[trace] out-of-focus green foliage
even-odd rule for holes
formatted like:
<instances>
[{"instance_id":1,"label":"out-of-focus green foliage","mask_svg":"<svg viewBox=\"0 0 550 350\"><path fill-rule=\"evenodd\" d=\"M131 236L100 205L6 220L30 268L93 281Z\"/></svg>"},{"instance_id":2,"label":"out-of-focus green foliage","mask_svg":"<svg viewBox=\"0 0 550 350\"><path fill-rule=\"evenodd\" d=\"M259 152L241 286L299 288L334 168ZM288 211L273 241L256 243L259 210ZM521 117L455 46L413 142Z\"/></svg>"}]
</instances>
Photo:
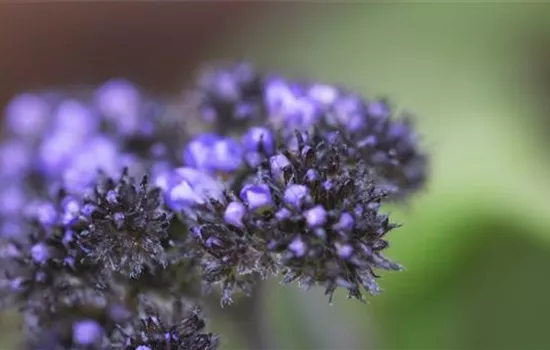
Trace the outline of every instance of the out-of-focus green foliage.
<instances>
[{"instance_id":1,"label":"out-of-focus green foliage","mask_svg":"<svg viewBox=\"0 0 550 350\"><path fill-rule=\"evenodd\" d=\"M385 293L364 305L346 300L343 294L336 298L336 306L329 307L320 292L306 293L275 286L268 302L273 318L273 334L278 348L307 348L510 349L550 349L550 341L544 326L550 311L548 269L550 265L550 153L546 140L549 131L540 129L533 84L528 78L531 73L530 40L550 29L550 6L546 4L480 4L422 3L408 4L389 3L385 4L305 5L297 8L294 15L279 13L245 28L237 40L229 43L221 52L252 58L271 69L343 83L370 96L388 95L401 107L408 107L418 115L418 127L433 158L433 171L429 189L406 206L388 208L403 227L391 233L392 248L389 254L408 268L405 272L385 275L382 283Z\"/></svg>"}]
</instances>

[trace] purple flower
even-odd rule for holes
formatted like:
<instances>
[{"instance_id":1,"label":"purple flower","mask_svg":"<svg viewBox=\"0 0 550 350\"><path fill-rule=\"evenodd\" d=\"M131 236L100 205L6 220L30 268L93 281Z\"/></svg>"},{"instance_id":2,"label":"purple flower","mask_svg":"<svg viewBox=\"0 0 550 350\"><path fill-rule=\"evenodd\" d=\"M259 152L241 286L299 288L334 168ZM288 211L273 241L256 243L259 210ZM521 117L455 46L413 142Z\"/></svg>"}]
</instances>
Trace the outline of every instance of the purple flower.
<instances>
[{"instance_id":1,"label":"purple flower","mask_svg":"<svg viewBox=\"0 0 550 350\"><path fill-rule=\"evenodd\" d=\"M208 169L209 159L211 155L213 146L220 138L219 136L214 134L204 133L197 136L190 141L185 148L183 156L184 163L186 166L202 170Z\"/></svg>"},{"instance_id":2,"label":"purple flower","mask_svg":"<svg viewBox=\"0 0 550 350\"><path fill-rule=\"evenodd\" d=\"M350 213L344 212L340 215L338 222L333 225L333 229L337 230L348 231L352 231L354 227L355 221Z\"/></svg>"},{"instance_id":3,"label":"purple flower","mask_svg":"<svg viewBox=\"0 0 550 350\"><path fill-rule=\"evenodd\" d=\"M41 97L33 94L26 93L14 97L9 103L6 110L6 123L9 130L14 134L23 137L36 137L41 135L48 123L48 121L50 110L48 103Z\"/></svg>"},{"instance_id":4,"label":"purple flower","mask_svg":"<svg viewBox=\"0 0 550 350\"><path fill-rule=\"evenodd\" d=\"M326 120L330 125L337 126L341 126L352 132L357 132L365 128L367 122L365 116L364 106L361 98L353 95L346 95L340 97L334 101L331 112L326 115Z\"/></svg>"},{"instance_id":5,"label":"purple flower","mask_svg":"<svg viewBox=\"0 0 550 350\"><path fill-rule=\"evenodd\" d=\"M79 202L75 199L70 197L65 197L62 202L63 216L62 220L64 225L69 225L73 223L79 217L81 207Z\"/></svg>"},{"instance_id":6,"label":"purple flower","mask_svg":"<svg viewBox=\"0 0 550 350\"><path fill-rule=\"evenodd\" d=\"M230 138L223 138L213 134L202 134L193 139L186 147L184 153L184 161L186 165L197 169L209 171L232 172L239 168L242 162L242 148L237 142Z\"/></svg>"},{"instance_id":7,"label":"purple flower","mask_svg":"<svg viewBox=\"0 0 550 350\"><path fill-rule=\"evenodd\" d=\"M36 243L31 249L31 254L32 258L37 264L41 264L45 263L49 256L49 253L48 248L45 244L41 243Z\"/></svg>"},{"instance_id":8,"label":"purple flower","mask_svg":"<svg viewBox=\"0 0 550 350\"><path fill-rule=\"evenodd\" d=\"M380 100L381 101L374 101L367 104L367 113L370 118L373 118L377 120L389 118L391 114L391 110L389 105L384 101Z\"/></svg>"},{"instance_id":9,"label":"purple flower","mask_svg":"<svg viewBox=\"0 0 550 350\"><path fill-rule=\"evenodd\" d=\"M306 182L311 183L319 181L320 177L320 176L319 172L314 169L308 169L308 171L306 173L305 178Z\"/></svg>"},{"instance_id":10,"label":"purple flower","mask_svg":"<svg viewBox=\"0 0 550 350\"><path fill-rule=\"evenodd\" d=\"M32 154L32 150L28 144L22 140L13 139L2 142L0 145L0 176L5 177L13 178L21 176L29 170L33 164Z\"/></svg>"},{"instance_id":11,"label":"purple flower","mask_svg":"<svg viewBox=\"0 0 550 350\"><path fill-rule=\"evenodd\" d=\"M225 222L229 224L241 228L245 227L242 220L246 212L246 208L242 203L238 202L232 202L228 204L228 205L224 213L224 218Z\"/></svg>"},{"instance_id":12,"label":"purple flower","mask_svg":"<svg viewBox=\"0 0 550 350\"><path fill-rule=\"evenodd\" d=\"M113 79L102 85L96 92L96 103L98 109L105 119L114 125L116 130L125 135L136 134L140 126L140 119L141 97L139 91L130 82L123 79Z\"/></svg>"},{"instance_id":13,"label":"purple flower","mask_svg":"<svg viewBox=\"0 0 550 350\"><path fill-rule=\"evenodd\" d=\"M217 98L228 101L237 101L240 97L240 93L239 84L232 72L226 71L220 71L215 74L209 75L204 77L203 85L208 86L210 90Z\"/></svg>"},{"instance_id":14,"label":"purple flower","mask_svg":"<svg viewBox=\"0 0 550 350\"><path fill-rule=\"evenodd\" d=\"M167 182L166 195L166 204L172 209L178 211L196 205L205 204L208 199L223 200L223 193L224 189L221 183L203 172L192 168L182 167L174 170L171 174Z\"/></svg>"},{"instance_id":15,"label":"purple flower","mask_svg":"<svg viewBox=\"0 0 550 350\"><path fill-rule=\"evenodd\" d=\"M95 205L89 203L82 205L81 214L85 217L90 217L95 210L97 209Z\"/></svg>"},{"instance_id":16,"label":"purple flower","mask_svg":"<svg viewBox=\"0 0 550 350\"><path fill-rule=\"evenodd\" d=\"M304 214L307 224L310 228L314 228L322 226L326 223L327 217L326 219L327 214L323 206L319 205L318 205L304 212Z\"/></svg>"},{"instance_id":17,"label":"purple flower","mask_svg":"<svg viewBox=\"0 0 550 350\"><path fill-rule=\"evenodd\" d=\"M275 78L267 82L264 88L264 96L265 102L269 115L273 117L278 116L280 117L281 111L295 99L294 95L288 84L284 80Z\"/></svg>"},{"instance_id":18,"label":"purple flower","mask_svg":"<svg viewBox=\"0 0 550 350\"><path fill-rule=\"evenodd\" d=\"M55 207L52 203L43 201L41 202L37 202L28 204L26 208L27 214L30 217L37 220L40 223L45 226L52 226L57 223L58 215L57 211Z\"/></svg>"},{"instance_id":19,"label":"purple flower","mask_svg":"<svg viewBox=\"0 0 550 350\"><path fill-rule=\"evenodd\" d=\"M275 144L273 133L269 129L262 127L251 127L248 131L242 138L242 144L245 151L250 152L257 152L262 151L266 153L266 155L270 155L274 152Z\"/></svg>"},{"instance_id":20,"label":"purple flower","mask_svg":"<svg viewBox=\"0 0 550 350\"><path fill-rule=\"evenodd\" d=\"M308 200L309 194L309 190L306 186L293 184L287 187L284 193L284 202L291 206L297 210L300 210L303 204Z\"/></svg>"},{"instance_id":21,"label":"purple flower","mask_svg":"<svg viewBox=\"0 0 550 350\"><path fill-rule=\"evenodd\" d=\"M76 151L67 167L63 173L63 181L67 190L74 193L86 191L94 182L100 170L109 176L115 176L120 170L121 165L118 150L118 145L112 140L101 136L97 136L87 142L81 149Z\"/></svg>"},{"instance_id":22,"label":"purple flower","mask_svg":"<svg viewBox=\"0 0 550 350\"><path fill-rule=\"evenodd\" d=\"M333 86L326 84L314 84L309 88L308 93L309 97L315 101L323 106L329 106L333 104L336 100L338 98L339 92L337 88Z\"/></svg>"},{"instance_id":23,"label":"purple flower","mask_svg":"<svg viewBox=\"0 0 550 350\"><path fill-rule=\"evenodd\" d=\"M240 198L247 204L248 208L254 211L262 210L269 208L273 206L273 202L270 190L268 185L264 184L253 185L251 184L246 184L240 192Z\"/></svg>"},{"instance_id":24,"label":"purple flower","mask_svg":"<svg viewBox=\"0 0 550 350\"><path fill-rule=\"evenodd\" d=\"M0 236L9 238L10 239L15 239L19 237L24 233L23 231L23 227L20 221L16 218L7 218L9 219L5 219L0 222Z\"/></svg>"},{"instance_id":25,"label":"purple flower","mask_svg":"<svg viewBox=\"0 0 550 350\"><path fill-rule=\"evenodd\" d=\"M351 256L353 252L353 248L351 245L347 244L341 244L337 242L335 244L336 252L339 257L343 259L349 259Z\"/></svg>"},{"instance_id":26,"label":"purple flower","mask_svg":"<svg viewBox=\"0 0 550 350\"><path fill-rule=\"evenodd\" d=\"M273 79L265 85L265 101L269 117L276 126L284 126L291 130L295 129L304 130L311 128L319 119L319 110L314 101L301 93L301 87L297 89L280 79Z\"/></svg>"},{"instance_id":27,"label":"purple flower","mask_svg":"<svg viewBox=\"0 0 550 350\"><path fill-rule=\"evenodd\" d=\"M4 216L11 217L20 215L22 209L28 199L25 192L21 186L16 184L11 184L0 188L0 214Z\"/></svg>"},{"instance_id":28,"label":"purple flower","mask_svg":"<svg viewBox=\"0 0 550 350\"><path fill-rule=\"evenodd\" d=\"M116 226L116 227L120 229L124 224L126 219L126 215L124 213L120 212L117 212L113 214L113 220Z\"/></svg>"},{"instance_id":29,"label":"purple flower","mask_svg":"<svg viewBox=\"0 0 550 350\"><path fill-rule=\"evenodd\" d=\"M276 212L275 216L277 220L282 221L287 220L291 215L292 214L290 210L286 208L281 208L280 210Z\"/></svg>"},{"instance_id":30,"label":"purple flower","mask_svg":"<svg viewBox=\"0 0 550 350\"><path fill-rule=\"evenodd\" d=\"M238 143L230 138L225 138L216 141L212 148L211 155L208 161L208 168L217 171L229 173L235 171L241 166L243 154L241 147Z\"/></svg>"},{"instance_id":31,"label":"purple flower","mask_svg":"<svg viewBox=\"0 0 550 350\"><path fill-rule=\"evenodd\" d=\"M288 249L293 252L296 257L301 257L305 255L307 248L306 244L305 244L300 236L298 236L289 244Z\"/></svg>"},{"instance_id":32,"label":"purple flower","mask_svg":"<svg viewBox=\"0 0 550 350\"><path fill-rule=\"evenodd\" d=\"M273 134L269 129L262 127L251 127L243 137L241 141L245 152L245 157L248 164L253 167L259 166L264 156L269 156L273 154L275 150L275 142Z\"/></svg>"},{"instance_id":33,"label":"purple flower","mask_svg":"<svg viewBox=\"0 0 550 350\"><path fill-rule=\"evenodd\" d=\"M59 106L56 112L54 122L54 129L56 132L69 133L75 137L84 137L93 134L97 131L99 123L99 119L94 115L90 108L77 100L70 100L70 99L62 102Z\"/></svg>"},{"instance_id":34,"label":"purple flower","mask_svg":"<svg viewBox=\"0 0 550 350\"><path fill-rule=\"evenodd\" d=\"M39 156L40 170L48 176L56 176L62 173L73 156L76 150L80 147L84 140L76 135L68 132L56 132L56 133L49 135L39 147Z\"/></svg>"},{"instance_id":35,"label":"purple flower","mask_svg":"<svg viewBox=\"0 0 550 350\"><path fill-rule=\"evenodd\" d=\"M95 321L91 320L85 320L77 322L73 325L73 340L76 344L85 346L88 345L92 345L100 342L103 335L103 330L101 326Z\"/></svg>"},{"instance_id":36,"label":"purple flower","mask_svg":"<svg viewBox=\"0 0 550 350\"><path fill-rule=\"evenodd\" d=\"M111 204L116 204L117 202L117 198L118 196L115 190L109 190L106 195L106 197L107 201Z\"/></svg>"},{"instance_id":37,"label":"purple flower","mask_svg":"<svg viewBox=\"0 0 550 350\"><path fill-rule=\"evenodd\" d=\"M291 166L289 159L285 156L281 154L278 154L270 158L270 168L272 176L275 180L279 182L283 182L284 178L285 171L287 171Z\"/></svg>"}]
</instances>

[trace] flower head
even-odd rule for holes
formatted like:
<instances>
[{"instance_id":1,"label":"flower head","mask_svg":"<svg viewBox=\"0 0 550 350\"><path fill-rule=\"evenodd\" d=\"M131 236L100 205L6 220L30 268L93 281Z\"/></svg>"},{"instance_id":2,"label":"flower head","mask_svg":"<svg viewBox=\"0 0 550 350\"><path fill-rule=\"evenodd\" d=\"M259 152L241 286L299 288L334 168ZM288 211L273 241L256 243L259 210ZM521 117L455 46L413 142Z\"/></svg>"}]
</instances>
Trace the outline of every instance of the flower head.
<instances>
[{"instance_id":1,"label":"flower head","mask_svg":"<svg viewBox=\"0 0 550 350\"><path fill-rule=\"evenodd\" d=\"M115 335L113 343L120 341L119 349L125 350L144 349L167 349L190 350L200 349L209 350L215 350L218 346L218 337L211 333L204 333L205 324L204 320L200 317L200 309L191 309L180 302L174 302L170 310L161 309L148 303L145 308L145 316L141 318L121 329L120 335Z\"/></svg>"},{"instance_id":2,"label":"flower head","mask_svg":"<svg viewBox=\"0 0 550 350\"><path fill-rule=\"evenodd\" d=\"M351 297L363 300L363 293L378 294L377 270L400 270L400 266L385 258L386 234L397 227L380 208L385 199L405 198L425 184L428 163L409 118L397 118L387 100L368 100L335 85L287 79L274 74L261 74L246 62L203 71L183 106L152 100L134 84L122 79L110 80L89 94L66 92L17 95L7 106L3 139L0 143L0 180L5 186L0 189L0 262L6 277L0 279L0 304L16 306L22 311L27 348L34 350L166 350L215 350L218 345L218 336L206 332L199 306L215 288L221 288L221 305L230 304L235 293L251 294L257 279L280 273L285 283L295 282L304 287L323 286L331 297L337 288L346 289Z\"/></svg>"},{"instance_id":3,"label":"flower head","mask_svg":"<svg viewBox=\"0 0 550 350\"><path fill-rule=\"evenodd\" d=\"M108 178L102 183L97 186L93 197L86 200L86 204L93 205L94 209L89 218L89 224L85 231L79 233L78 242L87 253L86 258L95 263L102 262L105 271L109 273L119 273L131 277L137 277L145 269L154 270L167 264L167 258L163 244L163 240L167 238L171 215L162 208L162 196L160 188L150 187L146 176L138 185L125 171L118 181Z\"/></svg>"},{"instance_id":4,"label":"flower head","mask_svg":"<svg viewBox=\"0 0 550 350\"><path fill-rule=\"evenodd\" d=\"M383 258L382 251L388 244L383 238L395 225L388 222L388 217L378 211L380 201L389 194L377 188L367 165L359 158L353 167L348 166L346 147L339 137L328 140L317 134L308 136L309 142L300 137L298 150L285 153L287 174L282 178L278 169L266 165L262 177L273 189L274 196L273 200L278 216L264 219L269 227L263 234L273 252L281 255L281 268L286 282L297 280L306 287L318 284L324 285L330 295L338 287L346 288L353 297L362 298L361 287L373 294L378 292L375 269L399 270L400 266Z\"/></svg>"}]
</instances>

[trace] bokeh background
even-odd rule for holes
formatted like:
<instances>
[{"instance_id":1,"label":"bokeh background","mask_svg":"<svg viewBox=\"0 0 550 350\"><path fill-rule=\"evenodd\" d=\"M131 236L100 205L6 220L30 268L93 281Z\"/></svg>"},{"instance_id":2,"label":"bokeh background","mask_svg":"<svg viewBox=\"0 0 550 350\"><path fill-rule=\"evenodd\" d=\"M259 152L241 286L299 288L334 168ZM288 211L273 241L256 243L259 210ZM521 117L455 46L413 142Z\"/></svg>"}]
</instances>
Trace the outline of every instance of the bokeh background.
<instances>
[{"instance_id":1,"label":"bokeh background","mask_svg":"<svg viewBox=\"0 0 550 350\"><path fill-rule=\"evenodd\" d=\"M0 99L3 103L16 92L60 84L94 84L114 76L127 77L152 92L177 97L200 63L221 59L252 59L257 65L293 76L309 77L344 84L369 96L388 96L400 107L415 112L424 143L432 156L432 178L426 191L406 204L386 208L403 227L393 232L388 255L408 267L405 272L385 274L380 282L385 292L363 305L338 293L332 306L320 290L305 292L270 281L265 297L265 333L272 349L550 349L550 99L550 3L462 3L266 4L238 3L182 4L122 3L114 4L0 4ZM223 349L243 349L243 336L222 319L216 319L213 328L225 332ZM2 349L10 349L7 331L0 335ZM10 319L4 317L0 329L9 330Z\"/></svg>"}]
</instances>

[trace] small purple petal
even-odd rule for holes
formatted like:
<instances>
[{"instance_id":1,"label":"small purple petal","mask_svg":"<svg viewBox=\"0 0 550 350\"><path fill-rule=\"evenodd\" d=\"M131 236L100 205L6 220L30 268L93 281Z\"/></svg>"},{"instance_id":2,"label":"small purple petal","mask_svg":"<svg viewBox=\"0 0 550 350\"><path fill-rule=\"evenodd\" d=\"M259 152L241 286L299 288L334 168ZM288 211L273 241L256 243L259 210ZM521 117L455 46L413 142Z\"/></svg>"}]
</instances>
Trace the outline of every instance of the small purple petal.
<instances>
[{"instance_id":1,"label":"small purple petal","mask_svg":"<svg viewBox=\"0 0 550 350\"><path fill-rule=\"evenodd\" d=\"M22 277L17 277L15 278L9 282L9 287L14 291L19 291L23 290L23 286L24 280Z\"/></svg>"},{"instance_id":2,"label":"small purple petal","mask_svg":"<svg viewBox=\"0 0 550 350\"><path fill-rule=\"evenodd\" d=\"M46 137L46 140L39 146L39 162L41 166L41 170L47 175L52 176L57 176L63 172L74 155L76 150L81 146L84 140L76 135L66 132L58 132Z\"/></svg>"},{"instance_id":3,"label":"small purple petal","mask_svg":"<svg viewBox=\"0 0 550 350\"><path fill-rule=\"evenodd\" d=\"M291 216L291 214L290 210L286 208L283 208L276 212L275 216L277 220L282 221L286 220L287 219Z\"/></svg>"},{"instance_id":4,"label":"small purple petal","mask_svg":"<svg viewBox=\"0 0 550 350\"><path fill-rule=\"evenodd\" d=\"M368 103L367 108L368 117L370 117L376 119L383 119L388 118L391 114L391 110L389 105L383 101L375 101Z\"/></svg>"},{"instance_id":5,"label":"small purple petal","mask_svg":"<svg viewBox=\"0 0 550 350\"><path fill-rule=\"evenodd\" d=\"M276 118L280 117L280 113L282 108L290 103L289 101L291 101L295 99L293 92L285 81L281 79L273 79L267 83L264 92L264 97L265 101L270 117L274 117Z\"/></svg>"},{"instance_id":6,"label":"small purple petal","mask_svg":"<svg viewBox=\"0 0 550 350\"><path fill-rule=\"evenodd\" d=\"M90 217L92 214L96 209L96 208L94 205L90 204L86 204L82 207L81 214L85 217Z\"/></svg>"},{"instance_id":7,"label":"small purple petal","mask_svg":"<svg viewBox=\"0 0 550 350\"><path fill-rule=\"evenodd\" d=\"M68 225L74 222L78 217L80 213L80 205L78 201L72 198L68 198L64 199L62 204L63 210L63 224Z\"/></svg>"},{"instance_id":8,"label":"small purple petal","mask_svg":"<svg viewBox=\"0 0 550 350\"><path fill-rule=\"evenodd\" d=\"M241 146L235 141L229 138L224 138L216 141L211 150L211 154L207 161L207 167L210 169L225 172L232 172L238 169L241 165L243 156Z\"/></svg>"},{"instance_id":9,"label":"small purple petal","mask_svg":"<svg viewBox=\"0 0 550 350\"><path fill-rule=\"evenodd\" d=\"M353 249L351 245L347 244L343 244L335 243L335 246L337 254L340 258L345 259L349 259L351 256L353 252Z\"/></svg>"},{"instance_id":10,"label":"small purple petal","mask_svg":"<svg viewBox=\"0 0 550 350\"><path fill-rule=\"evenodd\" d=\"M21 186L16 184L12 184L7 186L3 186L0 190L0 214L8 217L12 217L20 214L21 210L26 203L27 199L25 192Z\"/></svg>"},{"instance_id":11,"label":"small purple petal","mask_svg":"<svg viewBox=\"0 0 550 350\"><path fill-rule=\"evenodd\" d=\"M116 176L121 166L121 161L118 151L118 145L112 140L101 136L97 136L88 141L81 149L77 151L67 168L63 174L63 179L65 187L69 192L77 193L87 190L89 186L93 184L100 170L110 176Z\"/></svg>"},{"instance_id":12,"label":"small purple petal","mask_svg":"<svg viewBox=\"0 0 550 350\"><path fill-rule=\"evenodd\" d=\"M17 140L13 139L11 140L7 140L0 144L0 175L12 178L19 176L25 172L32 166L33 157L32 151L28 144L22 140Z\"/></svg>"},{"instance_id":13,"label":"small purple petal","mask_svg":"<svg viewBox=\"0 0 550 350\"><path fill-rule=\"evenodd\" d=\"M56 112L54 125L56 132L69 133L76 137L84 137L93 134L98 130L99 120L87 106L75 100L64 100L59 106Z\"/></svg>"},{"instance_id":14,"label":"small purple petal","mask_svg":"<svg viewBox=\"0 0 550 350\"><path fill-rule=\"evenodd\" d=\"M225 222L229 224L241 228L245 227L242 220L246 212L246 208L242 203L238 202L231 202L227 207L224 214L224 218Z\"/></svg>"},{"instance_id":15,"label":"small purple petal","mask_svg":"<svg viewBox=\"0 0 550 350\"><path fill-rule=\"evenodd\" d=\"M252 210L256 210L263 209L271 207L273 203L270 190L268 185L264 184L254 185L249 184L244 186L240 193L240 197L248 206Z\"/></svg>"},{"instance_id":16,"label":"small purple petal","mask_svg":"<svg viewBox=\"0 0 550 350\"><path fill-rule=\"evenodd\" d=\"M323 182L323 188L326 190L324 191L329 191L333 189L334 185L334 184L331 180L327 180Z\"/></svg>"},{"instance_id":17,"label":"small purple petal","mask_svg":"<svg viewBox=\"0 0 550 350\"><path fill-rule=\"evenodd\" d=\"M240 91L238 82L235 78L232 73L228 71L218 70L219 71L210 72L204 75L199 83L200 86L211 93L217 98L227 101L238 101L240 98Z\"/></svg>"},{"instance_id":18,"label":"small purple petal","mask_svg":"<svg viewBox=\"0 0 550 350\"><path fill-rule=\"evenodd\" d=\"M35 214L37 219L41 224L49 226L53 225L56 223L58 215L56 210L53 204L49 203L41 203L36 206L35 210Z\"/></svg>"},{"instance_id":19,"label":"small purple petal","mask_svg":"<svg viewBox=\"0 0 550 350\"><path fill-rule=\"evenodd\" d=\"M340 125L352 132L356 132L362 129L366 126L366 121L364 107L362 100L359 97L350 95L339 97L333 104L332 112L327 114L327 122L332 125Z\"/></svg>"},{"instance_id":20,"label":"small purple petal","mask_svg":"<svg viewBox=\"0 0 550 350\"><path fill-rule=\"evenodd\" d=\"M47 246L41 243L39 243L34 245L31 249L31 254L32 258L36 263L41 264L45 263L49 256L49 252Z\"/></svg>"},{"instance_id":21,"label":"small purple petal","mask_svg":"<svg viewBox=\"0 0 550 350\"><path fill-rule=\"evenodd\" d=\"M270 164L271 174L273 178L277 181L282 182L284 179L284 173L286 169L290 168L291 164L287 157L281 154L279 154L270 158Z\"/></svg>"},{"instance_id":22,"label":"small purple petal","mask_svg":"<svg viewBox=\"0 0 550 350\"><path fill-rule=\"evenodd\" d=\"M297 210L301 209L302 205L307 201L309 194L309 190L306 186L293 184L287 187L284 193L284 199L285 203L291 206Z\"/></svg>"},{"instance_id":23,"label":"small purple petal","mask_svg":"<svg viewBox=\"0 0 550 350\"><path fill-rule=\"evenodd\" d=\"M40 136L43 132L48 123L50 109L47 102L41 97L37 95L25 93L12 98L6 109L6 123L8 128L13 134L24 137L31 137Z\"/></svg>"},{"instance_id":24,"label":"small purple petal","mask_svg":"<svg viewBox=\"0 0 550 350\"><path fill-rule=\"evenodd\" d=\"M15 238L20 237L23 233L23 228L22 223L18 220L14 218L10 218L12 219L6 219L1 221L0 224L0 236L10 238Z\"/></svg>"},{"instance_id":25,"label":"small purple petal","mask_svg":"<svg viewBox=\"0 0 550 350\"><path fill-rule=\"evenodd\" d=\"M74 240L75 232L71 230L66 230L63 237L63 243L67 244L68 243L72 242Z\"/></svg>"},{"instance_id":26,"label":"small purple petal","mask_svg":"<svg viewBox=\"0 0 550 350\"><path fill-rule=\"evenodd\" d=\"M204 204L210 198L221 201L223 201L223 193L224 189L221 183L203 172L192 168L183 167L174 170L167 179L166 198L167 205L174 210L182 210L193 205L197 205Z\"/></svg>"},{"instance_id":27,"label":"small purple petal","mask_svg":"<svg viewBox=\"0 0 550 350\"><path fill-rule=\"evenodd\" d=\"M326 106L331 105L337 99L339 92L335 87L329 85L323 84L316 84L311 86L308 93L310 98L319 103Z\"/></svg>"},{"instance_id":28,"label":"small purple petal","mask_svg":"<svg viewBox=\"0 0 550 350\"><path fill-rule=\"evenodd\" d=\"M357 143L357 147L360 148L371 148L375 147L377 143L376 138L374 135L370 135L366 137L358 142Z\"/></svg>"},{"instance_id":29,"label":"small purple petal","mask_svg":"<svg viewBox=\"0 0 550 350\"><path fill-rule=\"evenodd\" d=\"M115 223L115 225L119 228L123 227L125 222L126 217L124 213L120 212L116 212L118 213L113 214L113 219Z\"/></svg>"},{"instance_id":30,"label":"small purple petal","mask_svg":"<svg viewBox=\"0 0 550 350\"><path fill-rule=\"evenodd\" d=\"M299 86L291 86L281 79L273 79L266 84L264 95L265 101L270 120L277 126L285 126L292 129L307 129L313 126L318 119L319 115L317 108L314 102L306 96L301 96L302 88Z\"/></svg>"},{"instance_id":31,"label":"small purple petal","mask_svg":"<svg viewBox=\"0 0 550 350\"><path fill-rule=\"evenodd\" d=\"M314 228L322 226L326 223L326 217L327 213L323 207L324 206L318 205L304 212L304 215L307 223L310 228Z\"/></svg>"},{"instance_id":32,"label":"small purple petal","mask_svg":"<svg viewBox=\"0 0 550 350\"><path fill-rule=\"evenodd\" d=\"M118 199L117 201L118 196L116 191L112 190L109 190L106 195L106 199L110 204L114 204L117 203Z\"/></svg>"},{"instance_id":33,"label":"small purple petal","mask_svg":"<svg viewBox=\"0 0 550 350\"><path fill-rule=\"evenodd\" d=\"M345 212L341 214L341 215L338 222L334 224L333 229L338 230L346 231L350 231L353 230L355 222L353 216L349 213Z\"/></svg>"},{"instance_id":34,"label":"small purple petal","mask_svg":"<svg viewBox=\"0 0 550 350\"><path fill-rule=\"evenodd\" d=\"M396 123L392 123L389 127L388 134L388 138L391 140L398 140L405 139L411 135L408 125L402 122L394 122Z\"/></svg>"},{"instance_id":35,"label":"small purple petal","mask_svg":"<svg viewBox=\"0 0 550 350\"><path fill-rule=\"evenodd\" d=\"M75 323L73 326L73 341L80 345L92 345L99 342L101 340L103 333L101 326L96 322L92 320L85 320Z\"/></svg>"},{"instance_id":36,"label":"small purple petal","mask_svg":"<svg viewBox=\"0 0 550 350\"><path fill-rule=\"evenodd\" d=\"M98 89L96 93L96 102L99 110L106 119L114 124L118 131L126 135L136 133L140 127L140 115L141 97L139 91L128 81L121 79L115 79L107 82Z\"/></svg>"},{"instance_id":37,"label":"small purple petal","mask_svg":"<svg viewBox=\"0 0 550 350\"><path fill-rule=\"evenodd\" d=\"M214 134L201 134L190 141L185 148L183 156L184 163L186 166L202 170L207 169L209 160L210 160L212 147L220 138L220 137Z\"/></svg>"},{"instance_id":38,"label":"small purple petal","mask_svg":"<svg viewBox=\"0 0 550 350\"><path fill-rule=\"evenodd\" d=\"M70 256L64 258L64 262L65 266L67 266L71 268L74 268L76 262L74 257Z\"/></svg>"},{"instance_id":39,"label":"small purple petal","mask_svg":"<svg viewBox=\"0 0 550 350\"><path fill-rule=\"evenodd\" d=\"M317 181L320 179L320 175L318 171L314 169L310 169L306 172L306 176L305 177L307 182L312 183Z\"/></svg>"},{"instance_id":40,"label":"small purple petal","mask_svg":"<svg viewBox=\"0 0 550 350\"><path fill-rule=\"evenodd\" d=\"M273 154L275 147L274 137L272 132L269 129L261 127L251 127L248 131L242 138L242 144L245 151L250 152L257 152L264 151L268 155Z\"/></svg>"},{"instance_id":41,"label":"small purple petal","mask_svg":"<svg viewBox=\"0 0 550 350\"><path fill-rule=\"evenodd\" d=\"M306 244L304 243L302 239L298 236L289 244L288 249L293 252L296 257L301 257L305 255L307 248Z\"/></svg>"}]
</instances>

